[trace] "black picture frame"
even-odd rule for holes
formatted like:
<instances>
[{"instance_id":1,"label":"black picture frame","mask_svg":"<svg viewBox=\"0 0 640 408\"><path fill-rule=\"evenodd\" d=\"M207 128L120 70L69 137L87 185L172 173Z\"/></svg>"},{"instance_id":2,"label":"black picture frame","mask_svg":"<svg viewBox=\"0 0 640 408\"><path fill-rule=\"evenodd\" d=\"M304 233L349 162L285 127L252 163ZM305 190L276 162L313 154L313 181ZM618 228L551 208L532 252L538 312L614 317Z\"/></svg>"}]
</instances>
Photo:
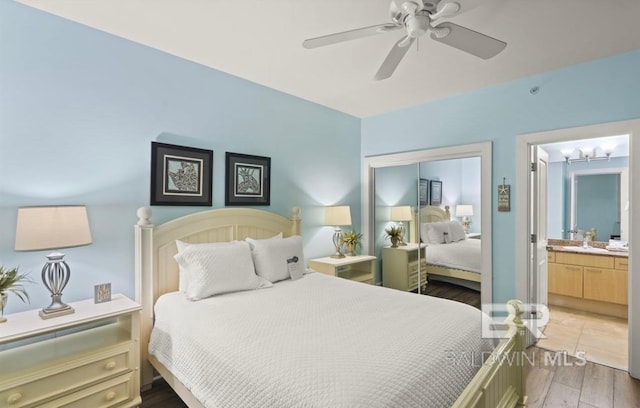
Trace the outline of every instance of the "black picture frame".
<instances>
[{"instance_id":1,"label":"black picture frame","mask_svg":"<svg viewBox=\"0 0 640 408\"><path fill-rule=\"evenodd\" d=\"M150 204L155 205L178 206L212 206L212 199L213 150L209 150L175 145L157 142L151 142L151 171Z\"/></svg>"},{"instance_id":2,"label":"black picture frame","mask_svg":"<svg viewBox=\"0 0 640 408\"><path fill-rule=\"evenodd\" d=\"M429 181L430 180L421 178L419 181L419 202L420 206L424 206L429 205Z\"/></svg>"},{"instance_id":3,"label":"black picture frame","mask_svg":"<svg viewBox=\"0 0 640 408\"><path fill-rule=\"evenodd\" d=\"M238 153L226 152L225 159L226 176L225 179L225 206L270 206L270 190L271 158L267 157L242 154Z\"/></svg>"},{"instance_id":4,"label":"black picture frame","mask_svg":"<svg viewBox=\"0 0 640 408\"><path fill-rule=\"evenodd\" d=\"M434 206L438 206L442 204L442 181L430 180L429 189L429 199L430 205Z\"/></svg>"}]
</instances>

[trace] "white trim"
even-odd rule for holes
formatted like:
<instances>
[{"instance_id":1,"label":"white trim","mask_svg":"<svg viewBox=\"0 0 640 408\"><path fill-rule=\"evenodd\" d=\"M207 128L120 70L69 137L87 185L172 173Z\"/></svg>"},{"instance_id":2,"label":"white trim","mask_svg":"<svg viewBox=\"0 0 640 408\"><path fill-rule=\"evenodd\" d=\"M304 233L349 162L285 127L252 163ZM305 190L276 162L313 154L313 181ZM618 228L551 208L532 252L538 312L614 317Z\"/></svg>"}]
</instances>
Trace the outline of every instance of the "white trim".
<instances>
[{"instance_id":1,"label":"white trim","mask_svg":"<svg viewBox=\"0 0 640 408\"><path fill-rule=\"evenodd\" d=\"M636 378L640 378L640 257L633 257L633 242L640 244L640 216L636 215L640 210L640 188L634 188L634 184L640 183L635 177L640 177L640 142L634 143L634 139L640 141L640 119L607 123L581 127L554 130L543 132L519 135L517 141L516 164L516 183L520 188L516 189L516 231L523 231L516 234L516 297L520 299L528 299L529 239L530 232L529 217L529 201L530 188L529 165L529 147L535 145L574 140L579 140L614 135L629 134L629 199L630 205L629 216L630 234L629 238L630 246L629 263L629 304L628 308L629 324L629 373Z\"/></svg>"},{"instance_id":2,"label":"white trim","mask_svg":"<svg viewBox=\"0 0 640 408\"><path fill-rule=\"evenodd\" d=\"M488 141L474 144L464 145L375 156L364 157L363 164L362 222L364 239L363 246L363 253L373 254L374 230L374 223L372 209L375 199L374 194L375 168L389 167L394 166L421 163L419 162L477 157L481 158L481 203L482 261L481 303L486 304L492 303L492 235L491 231L492 225L492 209L491 205L492 193L492 143Z\"/></svg>"}]
</instances>

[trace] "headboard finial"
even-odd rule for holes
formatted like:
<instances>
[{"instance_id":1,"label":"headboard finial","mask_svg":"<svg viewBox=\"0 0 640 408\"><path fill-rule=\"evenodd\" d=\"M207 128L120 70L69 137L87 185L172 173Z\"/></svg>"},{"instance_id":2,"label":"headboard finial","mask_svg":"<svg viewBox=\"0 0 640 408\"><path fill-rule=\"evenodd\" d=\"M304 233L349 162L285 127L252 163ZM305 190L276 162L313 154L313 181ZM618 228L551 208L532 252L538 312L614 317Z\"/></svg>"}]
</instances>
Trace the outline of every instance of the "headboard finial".
<instances>
[{"instance_id":1,"label":"headboard finial","mask_svg":"<svg viewBox=\"0 0 640 408\"><path fill-rule=\"evenodd\" d=\"M292 220L300 220L301 214L301 210L299 207L295 206L292 209Z\"/></svg>"},{"instance_id":2,"label":"headboard finial","mask_svg":"<svg viewBox=\"0 0 640 408\"><path fill-rule=\"evenodd\" d=\"M152 212L151 208L147 207L140 207L137 211L138 220L137 225L142 226L147 226L151 225L151 221L150 220L152 213Z\"/></svg>"}]
</instances>

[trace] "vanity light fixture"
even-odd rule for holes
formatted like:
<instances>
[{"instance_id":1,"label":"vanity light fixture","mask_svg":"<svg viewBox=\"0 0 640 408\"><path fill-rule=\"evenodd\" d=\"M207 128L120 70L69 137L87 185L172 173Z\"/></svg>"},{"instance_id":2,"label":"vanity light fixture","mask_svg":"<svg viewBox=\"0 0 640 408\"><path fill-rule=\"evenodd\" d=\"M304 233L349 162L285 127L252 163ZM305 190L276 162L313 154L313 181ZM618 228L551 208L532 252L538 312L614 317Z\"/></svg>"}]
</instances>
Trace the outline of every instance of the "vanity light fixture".
<instances>
[{"instance_id":1,"label":"vanity light fixture","mask_svg":"<svg viewBox=\"0 0 640 408\"><path fill-rule=\"evenodd\" d=\"M583 162L600 161L605 160L610 161L615 146L608 146L605 148L600 148L603 152L604 156L597 156L597 148L593 148L587 147L578 149L579 154L577 158L571 158L573 151L567 150L562 150L561 152L563 155L567 164L571 164L577 162Z\"/></svg>"},{"instance_id":2,"label":"vanity light fixture","mask_svg":"<svg viewBox=\"0 0 640 408\"><path fill-rule=\"evenodd\" d=\"M330 226L334 226L334 233L332 239L335 249L335 253L330 258L344 258L345 256L342 252L343 238L343 234L340 226L351 226L351 221L350 206L330 206L325 208L325 212L324 225Z\"/></svg>"},{"instance_id":3,"label":"vanity light fixture","mask_svg":"<svg viewBox=\"0 0 640 408\"><path fill-rule=\"evenodd\" d=\"M395 206L391 208L391 221L398 222L398 227L400 230L400 242L397 244L400 246L406 246L405 237L406 230L403 222L407 221L408 222L412 221L413 216L411 206Z\"/></svg>"},{"instance_id":4,"label":"vanity light fixture","mask_svg":"<svg viewBox=\"0 0 640 408\"><path fill-rule=\"evenodd\" d=\"M39 311L40 317L44 319L74 313L74 309L62 301L62 293L70 278L70 269L64 258L64 254L57 251L61 249L88 245L92 243L92 239L86 210L86 206L49 206L45 207L24 207L18 209L15 245L15 251L29 251L54 250L47 257L47 261L42 270L42 279L45 286L51 293L51 304Z\"/></svg>"}]
</instances>

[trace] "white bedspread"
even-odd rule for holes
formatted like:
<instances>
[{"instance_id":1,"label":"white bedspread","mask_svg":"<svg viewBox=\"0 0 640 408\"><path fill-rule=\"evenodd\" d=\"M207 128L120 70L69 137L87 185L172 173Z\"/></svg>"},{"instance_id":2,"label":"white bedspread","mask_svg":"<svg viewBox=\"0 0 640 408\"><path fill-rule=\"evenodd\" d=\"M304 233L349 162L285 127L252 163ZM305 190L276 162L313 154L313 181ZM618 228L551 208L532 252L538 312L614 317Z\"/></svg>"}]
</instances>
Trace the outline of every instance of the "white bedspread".
<instances>
[{"instance_id":1,"label":"white bedspread","mask_svg":"<svg viewBox=\"0 0 640 408\"><path fill-rule=\"evenodd\" d=\"M481 240L477 239L465 239L463 240L447 244L429 245L426 251L426 263L431 264L449 267L477 273L481 273Z\"/></svg>"},{"instance_id":2,"label":"white bedspread","mask_svg":"<svg viewBox=\"0 0 640 408\"><path fill-rule=\"evenodd\" d=\"M481 312L465 304L353 282L312 272L297 281L282 281L267 289L221 295L195 302L189 301L179 292L163 295L155 305L156 319L149 346L150 352L176 375L206 407L449 407L478 370L479 361L472 365L468 358L462 362L457 358L492 349L492 342L480 339Z\"/></svg>"}]
</instances>

